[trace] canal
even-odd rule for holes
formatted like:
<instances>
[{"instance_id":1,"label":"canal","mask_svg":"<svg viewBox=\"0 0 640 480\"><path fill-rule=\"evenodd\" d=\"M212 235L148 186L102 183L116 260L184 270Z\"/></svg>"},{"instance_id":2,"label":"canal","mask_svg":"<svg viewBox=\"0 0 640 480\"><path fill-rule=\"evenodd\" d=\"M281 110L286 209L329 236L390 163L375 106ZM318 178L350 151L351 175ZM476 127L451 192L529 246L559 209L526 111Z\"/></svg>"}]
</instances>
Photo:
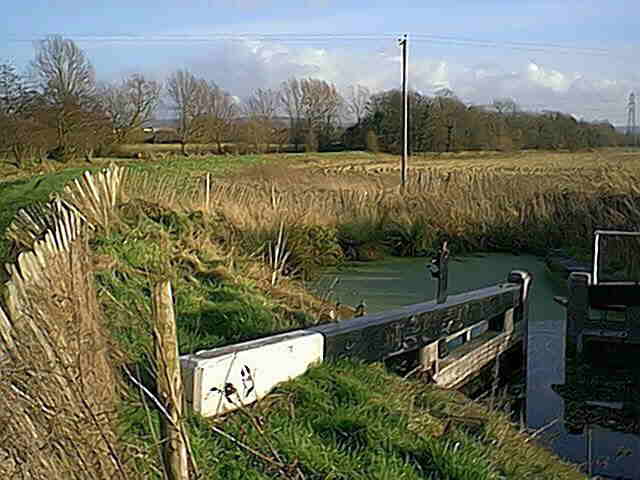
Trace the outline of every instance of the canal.
<instances>
[{"instance_id":1,"label":"canal","mask_svg":"<svg viewBox=\"0 0 640 480\"><path fill-rule=\"evenodd\" d=\"M554 281L545 270L544 262L537 257L500 254L490 254L451 259L449 266L449 295L504 282L512 269L526 270L534 276L531 294L526 387L526 421L529 429L538 431L537 438L547 445L563 458L583 466L585 473L590 463L592 475L605 475L609 478L640 480L640 436L603 427L604 419L578 433L569 425L568 418L576 414L566 410L565 401L551 386L565 384L565 343L564 339L565 309L553 301L553 296L566 294L561 282ZM364 300L368 314L435 298L436 282L430 278L427 268L427 259L388 258L381 261L351 264L349 268L327 273L315 289L344 304L356 305Z\"/></svg>"}]
</instances>

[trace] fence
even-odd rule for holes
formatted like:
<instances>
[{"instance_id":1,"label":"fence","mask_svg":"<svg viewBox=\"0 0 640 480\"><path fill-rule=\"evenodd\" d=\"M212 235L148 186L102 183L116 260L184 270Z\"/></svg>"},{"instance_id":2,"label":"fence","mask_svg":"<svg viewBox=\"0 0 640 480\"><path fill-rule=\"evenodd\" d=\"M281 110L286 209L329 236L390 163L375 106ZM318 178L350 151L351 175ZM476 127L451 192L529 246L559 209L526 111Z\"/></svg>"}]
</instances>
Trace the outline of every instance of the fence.
<instances>
[{"instance_id":1,"label":"fence","mask_svg":"<svg viewBox=\"0 0 640 480\"><path fill-rule=\"evenodd\" d=\"M134 478L127 469L117 448L113 428L116 376L109 362L108 340L102 328L93 280L89 243L90 231L98 226L105 228L116 204L123 170L115 168L93 175L88 173L68 187L64 193L45 205L36 206L20 211L6 234L22 249L29 249L19 255L15 264L7 266L10 278L5 287L4 302L0 302L0 367L2 378L0 386L0 478L93 478L97 479Z\"/></svg>"}]
</instances>

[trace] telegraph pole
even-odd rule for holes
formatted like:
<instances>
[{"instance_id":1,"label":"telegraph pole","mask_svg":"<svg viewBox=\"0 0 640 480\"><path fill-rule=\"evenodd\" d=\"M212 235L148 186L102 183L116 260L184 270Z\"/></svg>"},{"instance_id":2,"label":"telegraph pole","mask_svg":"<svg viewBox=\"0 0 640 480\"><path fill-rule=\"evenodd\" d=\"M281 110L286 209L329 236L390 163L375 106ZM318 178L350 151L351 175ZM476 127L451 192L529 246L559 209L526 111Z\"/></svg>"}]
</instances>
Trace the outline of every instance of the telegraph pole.
<instances>
[{"instance_id":1,"label":"telegraph pole","mask_svg":"<svg viewBox=\"0 0 640 480\"><path fill-rule=\"evenodd\" d=\"M636 113L636 95L632 92L630 93L627 109L628 116L626 133L630 142L632 146L636 146L637 142L637 138Z\"/></svg>"},{"instance_id":2,"label":"telegraph pole","mask_svg":"<svg viewBox=\"0 0 640 480\"><path fill-rule=\"evenodd\" d=\"M399 39L399 44L402 48L402 104L403 126L403 150L401 164L401 185L404 190L406 180L408 153L408 103L407 80L407 71L408 41L407 34L403 34L403 38Z\"/></svg>"}]
</instances>

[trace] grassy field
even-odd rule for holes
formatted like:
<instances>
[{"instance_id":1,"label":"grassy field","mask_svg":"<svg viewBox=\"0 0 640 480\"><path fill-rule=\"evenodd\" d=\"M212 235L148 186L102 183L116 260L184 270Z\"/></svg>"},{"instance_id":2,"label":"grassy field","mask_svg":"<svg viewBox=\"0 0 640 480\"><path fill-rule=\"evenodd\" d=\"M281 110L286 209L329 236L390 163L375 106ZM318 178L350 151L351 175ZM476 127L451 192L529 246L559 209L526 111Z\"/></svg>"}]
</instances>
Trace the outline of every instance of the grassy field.
<instances>
[{"instance_id":1,"label":"grassy field","mask_svg":"<svg viewBox=\"0 0 640 480\"><path fill-rule=\"evenodd\" d=\"M114 161L131 166L117 220L108 232L99 232L92 242L99 299L119 353L116 363L149 367L151 332L149 287L157 278L171 278L176 296L180 350L184 353L324 321L331 305L308 293L299 280L326 266L338 266L351 259L370 260L385 255L428 255L443 239L449 239L456 254L484 249L542 253L561 246L578 252L590 248L591 232L595 227L639 228L638 189L640 154L618 149L577 154L528 152L511 155L499 153L468 153L412 158L408 187L398 188L398 157L360 153L170 158L152 160L97 159L90 168L101 168ZM524 478L575 479L584 477L517 432L507 415L416 381L404 381L382 367L347 364L322 366L285 385L260 405L211 422L189 417L195 457L204 478L402 478L477 479ZM5 228L19 207L43 200L84 169L82 165L48 166L22 172L9 172L0 183L1 230ZM148 410L135 389L125 389L121 414L123 434L137 458L137 467L148 477L157 476L157 416ZM290 254L283 263L273 257L281 230L280 247ZM5 260L10 258L11 246L5 241L0 252Z\"/></svg>"},{"instance_id":2,"label":"grassy field","mask_svg":"<svg viewBox=\"0 0 640 480\"><path fill-rule=\"evenodd\" d=\"M34 203L47 201L52 194L61 192L65 184L87 171L96 171L114 165L126 166L137 172L160 172L164 175L171 175L174 182L179 182L209 173L219 175L236 168L269 161L265 158L256 156L228 157L209 156L187 158L171 157L153 162L120 158L98 158L90 163L83 161L68 163L50 162L21 169L0 163L0 260L5 261L9 258L9 245L4 237L3 233L19 209Z\"/></svg>"},{"instance_id":3,"label":"grassy field","mask_svg":"<svg viewBox=\"0 0 640 480\"><path fill-rule=\"evenodd\" d=\"M335 260L335 255L325 255L339 247L348 258L367 259L389 253L404 255L427 255L444 239L449 239L455 253L478 251L502 251L544 253L550 249L565 247L581 252L590 249L592 232L596 227L635 229L640 223L640 213L636 206L639 190L638 153L619 150L580 153L524 153L513 156L491 153L412 158L408 184L403 192L398 187L398 159L390 156L355 153L258 157L247 169L231 171L215 181L209 193L208 211L213 211L233 226L234 242L246 252L253 252L270 239L276 238L281 222L286 226L293 267L311 271L314 266L324 266L323 259ZM174 191L168 180L149 195L159 198L168 196L161 190ZM205 169L188 169L191 174L202 179ZM258 158L270 158L267 163Z\"/></svg>"},{"instance_id":4,"label":"grassy field","mask_svg":"<svg viewBox=\"0 0 640 480\"><path fill-rule=\"evenodd\" d=\"M428 255L446 238L456 254L478 251L545 252L558 247L583 256L590 250L593 228L640 229L639 190L640 152L617 149L578 153L524 152L510 155L496 152L445 154L411 158L407 189L399 189L398 157L357 152L250 156L171 157L156 161L117 159L98 159L88 167L95 170L114 163L130 166L126 196L130 204L119 227L108 238L96 238L96 249L112 272L125 265L129 270L120 276L106 272L99 275L115 290L127 288L130 294L120 293L127 301L134 297L145 277L139 272L174 273L178 288L194 286L193 281L223 267L232 284L246 283L236 294L242 299L252 287L262 299L249 302L263 306L276 299L267 309L285 315L274 323L256 320L256 327L246 328L247 335L205 335L199 326L206 322L199 317L185 337L193 348L251 337L272 330L297 327L326 312L326 308L294 288L295 280L283 278L286 288L274 289L269 274L275 260L268 257L282 230L287 259L279 268L281 276L310 278L320 268L340 265L349 260L369 260L388 255ZM87 168L85 163L68 165L54 164L20 171L5 166L0 184L0 232L4 230L19 208L45 199ZM209 301L205 290L181 295L189 312L204 311L201 305L219 304L219 298ZM231 326L246 323L243 317L264 318L250 309L225 321ZM4 238L0 243L0 260L11 260L11 246ZM216 313L208 323L220 322L224 315ZM149 218L144 209L156 210ZM116 308L109 318L118 318Z\"/></svg>"},{"instance_id":5,"label":"grassy field","mask_svg":"<svg viewBox=\"0 0 640 480\"><path fill-rule=\"evenodd\" d=\"M579 153L524 152L510 155L496 152L445 154L411 158L408 183L404 192L399 188L398 157L357 152L250 156L169 157L162 160L98 159L88 167L96 170L113 163L129 166L127 200L132 203L111 238L96 238L96 248L107 266L133 266L121 287L134 291L140 286L134 280L141 271L183 272L186 286L194 284L189 279L224 266L227 277L245 281L265 298L256 303L265 304L273 297L290 318L247 331L249 336L306 323L305 317L321 315L324 308L296 290L293 295L286 294L296 281L275 292L268 272L275 265L269 254L283 229L283 246L289 256L279 268L279 276L311 278L318 269L352 260L369 260L388 255L428 255L446 238L456 254L476 251L545 252L558 247L583 256L591 249L592 231L596 228L640 229L639 193L640 153L619 149ZM0 173L0 232L4 230L19 208L45 199L87 168L85 163L68 165L50 164L19 172L7 166ZM197 329L189 334L213 344L245 338L237 335L208 337ZM11 260L11 246L4 238L0 243L0 260ZM194 293L189 309L197 311L207 295ZM146 206L156 210L150 219L144 212ZM244 315L261 318L256 312ZM155 250L145 251L151 243Z\"/></svg>"}]
</instances>

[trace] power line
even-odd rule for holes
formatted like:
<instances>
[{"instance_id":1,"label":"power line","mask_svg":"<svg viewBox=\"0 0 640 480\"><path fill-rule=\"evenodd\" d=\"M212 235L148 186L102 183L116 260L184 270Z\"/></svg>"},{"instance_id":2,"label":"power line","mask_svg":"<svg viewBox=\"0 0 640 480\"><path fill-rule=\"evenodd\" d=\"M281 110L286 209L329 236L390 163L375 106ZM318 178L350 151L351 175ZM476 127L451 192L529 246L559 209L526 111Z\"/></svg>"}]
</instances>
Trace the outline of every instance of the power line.
<instances>
[{"instance_id":1,"label":"power line","mask_svg":"<svg viewBox=\"0 0 640 480\"><path fill-rule=\"evenodd\" d=\"M309 39L394 39L398 37L399 33L295 33L291 32L269 33L243 32L214 32L203 34L147 34L143 35L135 34L69 34L72 38L85 40L98 39L131 40L164 39L173 40L210 40L268 38ZM439 35L416 33L411 35L413 39L464 42L505 46L511 45L523 47L544 47L577 50L602 53L610 53L609 49L597 47L585 47L552 43L510 41L506 40L500 41L462 37L451 35ZM13 41L31 41L44 38L47 35L37 35L33 37L26 38L13 35L7 37Z\"/></svg>"},{"instance_id":2,"label":"power line","mask_svg":"<svg viewBox=\"0 0 640 480\"><path fill-rule=\"evenodd\" d=\"M539 42L503 41L499 41L479 39L460 37L448 35L416 34L412 36L418 39L423 39L442 40L462 42L471 42L480 44L484 44L502 46L528 47L543 48L556 48L560 49L582 51L592 53L611 53L609 49L598 47L584 47L572 45L566 45L558 43Z\"/></svg>"},{"instance_id":3,"label":"power line","mask_svg":"<svg viewBox=\"0 0 640 480\"><path fill-rule=\"evenodd\" d=\"M211 43L223 41L270 41L289 44L317 42L391 40L397 38L399 34L389 33L306 33L302 34L286 32L274 33L245 33L218 32L206 34L149 34L145 35L123 34L90 34L68 35L75 40L84 43L162 43L166 42L175 43ZM418 34L411 35L414 42L455 46L487 47L540 52L550 52L576 54L591 56L610 56L621 53L619 51L598 47L585 47L553 43L537 42L501 41L477 39L446 35ZM8 42L13 43L26 43L42 40L45 36L22 37L18 36L8 36Z\"/></svg>"}]
</instances>

